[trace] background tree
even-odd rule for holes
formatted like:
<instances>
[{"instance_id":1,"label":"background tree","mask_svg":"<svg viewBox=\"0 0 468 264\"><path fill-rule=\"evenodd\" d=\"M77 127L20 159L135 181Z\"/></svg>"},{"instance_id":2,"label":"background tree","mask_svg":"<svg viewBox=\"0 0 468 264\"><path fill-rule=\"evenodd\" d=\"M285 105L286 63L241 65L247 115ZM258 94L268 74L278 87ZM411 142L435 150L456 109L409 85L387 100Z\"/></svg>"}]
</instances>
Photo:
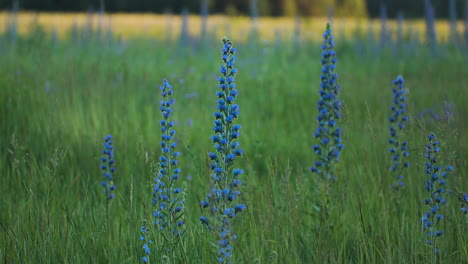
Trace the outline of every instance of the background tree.
<instances>
[{"instance_id":1,"label":"background tree","mask_svg":"<svg viewBox=\"0 0 468 264\"><path fill-rule=\"evenodd\" d=\"M329 7L332 7L336 15L341 16L365 16L378 17L381 3L386 3L388 10L388 14L390 18L394 18L399 11L403 11L405 18L423 17L424 13L423 0L332 0L257 0L259 13L262 16L293 16L297 15L306 16L326 16ZM19 0L21 10L81 12L89 10L99 10L102 1L105 7L105 12L137 12L164 13L169 10L176 14L181 12L185 8L196 14L200 14L200 0L82 0ZM232 13L243 15L249 15L250 0L208 0L210 14L217 13L226 13L228 9ZM437 16L447 18L449 13L449 1L445 0L430 0L436 11ZM456 0L456 14L458 18L462 18L463 12L464 0ZM6 1L0 1L0 9L11 9L15 0L8 0Z\"/></svg>"}]
</instances>

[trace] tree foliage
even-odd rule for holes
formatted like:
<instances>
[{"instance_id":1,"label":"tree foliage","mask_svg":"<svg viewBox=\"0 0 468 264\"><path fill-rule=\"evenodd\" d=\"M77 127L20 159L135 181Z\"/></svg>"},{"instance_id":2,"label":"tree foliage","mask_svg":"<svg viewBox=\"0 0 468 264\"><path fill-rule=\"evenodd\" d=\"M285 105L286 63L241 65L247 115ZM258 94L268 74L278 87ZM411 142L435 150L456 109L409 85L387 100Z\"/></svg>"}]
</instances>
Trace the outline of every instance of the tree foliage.
<instances>
[{"instance_id":1,"label":"tree foliage","mask_svg":"<svg viewBox=\"0 0 468 264\"><path fill-rule=\"evenodd\" d=\"M406 17L421 17L424 15L423 0L331 0L208 0L209 9L211 14L220 13L225 13L237 15L249 15L250 1L256 1L260 16L325 16L332 7L334 14L341 16L368 16L375 17L379 16L381 3L386 3L389 17L395 17L398 11L402 11ZM66 0L10 0L6 1L0 1L0 9L11 9L15 1L19 1L20 10L55 11L78 11L99 10L103 8L106 12L138 12L161 13L169 12L178 13L182 12L182 10L187 9L192 13L199 13L201 9L201 0L76 0L72 1ZM432 0L434 6L438 17L448 17L448 1L444 0ZM462 17L462 13L464 2L468 0L456 0L457 10L457 17Z\"/></svg>"}]
</instances>

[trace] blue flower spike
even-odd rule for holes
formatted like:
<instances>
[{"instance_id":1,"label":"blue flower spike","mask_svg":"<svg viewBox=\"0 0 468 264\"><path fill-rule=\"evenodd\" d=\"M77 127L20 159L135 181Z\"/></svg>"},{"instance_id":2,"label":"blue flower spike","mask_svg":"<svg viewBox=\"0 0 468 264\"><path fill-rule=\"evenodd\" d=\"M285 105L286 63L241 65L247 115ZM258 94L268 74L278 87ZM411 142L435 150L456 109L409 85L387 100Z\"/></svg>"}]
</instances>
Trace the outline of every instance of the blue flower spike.
<instances>
[{"instance_id":1,"label":"blue flower spike","mask_svg":"<svg viewBox=\"0 0 468 264\"><path fill-rule=\"evenodd\" d=\"M394 86L392 89L393 95L393 102L390 108L392 113L389 119L390 125L389 129L390 133L389 145L390 143L389 151L391 154L391 162L390 171L396 181L390 185L395 190L399 190L404 187L404 178L405 172L410 167L410 163L408 160L409 154L408 141L404 141L404 131L409 118L407 114L407 98L406 96L407 92L404 87L404 80L402 76L398 76L393 82Z\"/></svg>"},{"instance_id":2,"label":"blue flower spike","mask_svg":"<svg viewBox=\"0 0 468 264\"><path fill-rule=\"evenodd\" d=\"M212 173L211 178L210 190L205 199L201 202L201 206L207 213L199 218L201 223L209 229L214 235L216 239L217 253L217 262L223 264L232 263L232 246L233 242L237 237L232 231L232 221L237 215L246 209L246 205L238 202L238 197L241 195L240 188L242 184L241 176L244 170L234 167L235 160L243 154L243 150L239 146L238 140L240 136L241 125L234 124L239 115L239 106L235 103L238 93L235 83L235 78L237 70L234 66L236 58L234 55L236 51L231 41L227 38L223 38L222 60L223 64L220 68L220 73L218 91L216 92L217 102L217 110L214 114L214 123L213 128L214 134L210 137L213 143L216 151L208 154Z\"/></svg>"},{"instance_id":3,"label":"blue flower spike","mask_svg":"<svg viewBox=\"0 0 468 264\"><path fill-rule=\"evenodd\" d=\"M453 170L453 166L446 166L444 169L439 163L438 158L440 150L439 143L434 133L430 133L428 136L428 143L426 146L426 150L424 155L427 160L425 164L425 175L426 173L425 189L429 195L423 202L426 206L427 210L421 218L420 222L425 233L426 239L426 243L432 248L433 252L439 253L440 251L437 245L438 239L444 234L444 230L439 230L440 222L444 219L444 215L442 213L446 203L446 191L447 179L449 175Z\"/></svg>"},{"instance_id":4,"label":"blue flower spike","mask_svg":"<svg viewBox=\"0 0 468 264\"><path fill-rule=\"evenodd\" d=\"M114 191L116 188L113 181L113 176L115 172L115 168L114 151L112 136L108 134L104 139L104 148L102 152L103 156L101 158L101 163L100 168L101 168L104 180L101 182L101 186L104 188L104 192L107 200L112 200L115 196Z\"/></svg>"},{"instance_id":5,"label":"blue flower spike","mask_svg":"<svg viewBox=\"0 0 468 264\"><path fill-rule=\"evenodd\" d=\"M163 99L160 103L160 109L162 116L160 122L161 139L160 146L161 154L158 161L158 168L154 180L152 195L152 206L153 210L152 214L154 230L160 234L164 241L162 248L161 246L162 251L167 252L175 250L185 232L185 186L183 182L181 185L179 180L181 172L178 160L180 153L176 151L177 144L175 138L176 132L174 128L176 123L171 119L172 107L175 102L173 88L165 78L163 84L160 88ZM151 242L147 241L143 246L146 254L143 260L144 263L149 258L150 250L149 246ZM148 230L143 226L144 230Z\"/></svg>"},{"instance_id":6,"label":"blue flower spike","mask_svg":"<svg viewBox=\"0 0 468 264\"><path fill-rule=\"evenodd\" d=\"M335 71L337 62L336 53L334 50L335 44L330 24L327 24L326 30L323 36L324 40L322 47L322 57L321 61L322 65L321 78L321 83L319 92L320 98L317 104L318 110L317 122L318 126L313 136L317 139L318 143L312 147L317 156L316 160L310 170L321 177L326 182L337 180L334 174L334 164L338 162L340 157L341 152L344 148L342 141L342 130L339 123L342 116L341 113L342 104L339 98L340 86L337 81L338 75Z\"/></svg>"}]
</instances>

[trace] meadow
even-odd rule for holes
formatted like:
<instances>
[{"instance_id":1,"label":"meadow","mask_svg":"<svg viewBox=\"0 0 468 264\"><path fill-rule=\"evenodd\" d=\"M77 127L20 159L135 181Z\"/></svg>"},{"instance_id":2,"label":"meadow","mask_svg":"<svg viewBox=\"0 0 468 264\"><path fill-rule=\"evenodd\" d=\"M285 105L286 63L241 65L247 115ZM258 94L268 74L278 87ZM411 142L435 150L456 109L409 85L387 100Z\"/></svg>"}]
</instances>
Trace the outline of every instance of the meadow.
<instances>
[{"instance_id":1,"label":"meadow","mask_svg":"<svg viewBox=\"0 0 468 264\"><path fill-rule=\"evenodd\" d=\"M293 38L294 20L259 20L259 31L236 28L241 22L248 26L248 18L213 18L229 22L228 26L208 27L208 34L200 39L198 27L183 36L180 21L172 23L173 33L164 22L146 32L139 27L122 32L117 17L103 31L83 24L65 26L60 18L53 28L41 22L41 15L31 23L20 14L15 34L6 26L0 41L0 176L0 259L5 263L139 263L144 253L139 236L143 220L151 221L152 186L161 149L160 144L160 87L164 77L173 85L175 102L172 114L177 132L175 139L180 153L181 180L186 184L186 232L183 240L184 256L173 263L216 263L216 256L206 228L199 222L202 211L200 204L209 190L210 176L208 153L215 150L211 140L222 47L221 36L228 35L237 49L236 78L240 116L236 122L242 125L239 141L245 153L236 162L236 166L243 169L240 200L248 207L235 218L233 229L238 236L233 248L233 263L430 263L433 259L420 221L426 209L423 200L427 197L424 153L428 134L434 131L440 141L440 163L454 166L454 173L448 178L447 199L441 224L445 234L438 239L440 251L437 263L468 263L468 218L461 210L459 195L468 191L468 144L468 65L468 43L446 43L448 36L444 21L437 22L441 43L435 48L424 44L421 37L414 39L407 28L416 26L409 21L403 40L379 43L377 31L370 34L367 26L347 28L335 20L338 82L341 86L343 142L345 146L336 169L337 180L332 186L334 213L328 217L330 231L326 237L315 223L320 214L318 180L309 170L316 157L312 148L317 121L321 65L321 39L327 19L317 19L310 29L304 21L300 39ZM409 147L411 167L407 169L404 188L397 192L392 187L389 121L392 99L392 82L400 74L406 79L409 119L406 131ZM100 168L104 137L112 133L116 159L114 181L117 187L107 215ZM261 26L269 23L292 26L279 37Z\"/></svg>"}]
</instances>

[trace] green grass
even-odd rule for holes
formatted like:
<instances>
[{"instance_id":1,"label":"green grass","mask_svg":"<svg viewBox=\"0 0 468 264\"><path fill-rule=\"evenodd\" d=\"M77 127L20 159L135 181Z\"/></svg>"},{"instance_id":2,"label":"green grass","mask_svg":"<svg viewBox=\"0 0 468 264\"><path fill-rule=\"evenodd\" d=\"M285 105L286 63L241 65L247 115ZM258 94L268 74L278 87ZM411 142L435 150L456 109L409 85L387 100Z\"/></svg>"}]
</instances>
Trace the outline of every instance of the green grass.
<instances>
[{"instance_id":1,"label":"green grass","mask_svg":"<svg viewBox=\"0 0 468 264\"><path fill-rule=\"evenodd\" d=\"M334 231L327 238L313 227L317 214L316 179L308 170L316 157L312 150L320 72L320 43L307 42L298 49L288 42L279 46L251 43L237 43L235 34L232 38L238 48L237 61L241 132L240 143L246 153L237 166L244 169L243 180L245 184L241 198L249 208L238 217L234 228L239 237L235 249L235 263L426 263L427 248L419 220L425 209L421 201L425 197L423 159L425 136L433 130L442 142L443 160L455 166L455 174L448 180L454 195L449 195L443 226L447 233L441 238L441 263L468 263L468 244L467 219L461 213L456 194L468 190L467 172L468 133L468 78L467 55L449 46L434 58L422 45L415 53L399 57L386 50L378 56L357 55L352 42L338 43L338 72L344 106L343 135L346 147L338 164L338 181L333 187L336 204L330 221ZM221 44L217 39L202 47L181 46L143 38L130 38L125 44L123 53L116 43L81 46L63 40L54 46L46 35L26 35L13 46L3 37L0 47L0 178L0 259L5 263L139 263L143 254L142 244L138 239L141 220L150 218L144 208L150 206L153 171L159 152L159 85L164 77L174 86L177 103L174 108L181 167L188 187L186 248L190 263L215 263L206 232L198 219L201 214L199 202L208 191L209 171L207 153L214 149L209 139L216 102L217 73L220 64ZM394 195L388 185L395 179L389 178L388 129L389 106L391 102L391 82L400 73L406 78L411 119L408 131L412 165L408 173L406 188L399 198L401 209L396 210ZM103 139L108 133L114 136L117 172L115 176L116 196L110 211L110 233L105 232L105 203L99 166ZM441 113L444 100L454 104L454 119L450 123L417 118L423 109L435 109Z\"/></svg>"}]
</instances>

